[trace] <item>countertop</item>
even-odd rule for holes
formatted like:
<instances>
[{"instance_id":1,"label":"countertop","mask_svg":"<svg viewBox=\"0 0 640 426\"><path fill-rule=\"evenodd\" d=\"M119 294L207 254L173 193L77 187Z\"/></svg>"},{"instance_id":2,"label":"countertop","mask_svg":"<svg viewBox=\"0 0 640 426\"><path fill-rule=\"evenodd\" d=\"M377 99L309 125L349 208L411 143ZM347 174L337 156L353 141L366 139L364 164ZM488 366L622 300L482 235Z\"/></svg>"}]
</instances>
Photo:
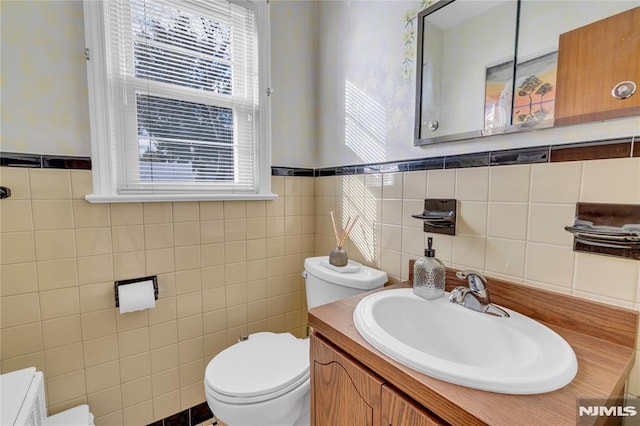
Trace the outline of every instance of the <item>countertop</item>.
<instances>
[{"instance_id":1,"label":"countertop","mask_svg":"<svg viewBox=\"0 0 640 426\"><path fill-rule=\"evenodd\" d=\"M530 395L511 395L481 391L449 383L427 376L397 362L378 351L361 337L352 320L353 311L358 301L369 293L363 294L311 309L309 313L309 324L313 330L371 370L383 379L447 422L457 425L576 425L577 398L610 398L621 394L635 360L635 343L638 321L638 312L499 280L489 279L489 288L494 302L534 318L557 332L573 347L578 360L578 373L572 382L563 388L549 393ZM455 280L454 270L447 270L447 289L462 283ZM407 281L377 291L411 286L411 282Z\"/></svg>"}]
</instances>

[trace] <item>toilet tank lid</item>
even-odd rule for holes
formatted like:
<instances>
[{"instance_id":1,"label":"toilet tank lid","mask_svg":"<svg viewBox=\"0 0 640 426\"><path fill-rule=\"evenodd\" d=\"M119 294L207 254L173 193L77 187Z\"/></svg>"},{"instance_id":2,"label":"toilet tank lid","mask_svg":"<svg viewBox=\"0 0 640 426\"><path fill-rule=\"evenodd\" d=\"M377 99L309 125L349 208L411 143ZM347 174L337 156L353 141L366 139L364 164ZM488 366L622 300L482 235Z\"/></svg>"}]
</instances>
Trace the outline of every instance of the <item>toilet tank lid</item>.
<instances>
[{"instance_id":1,"label":"toilet tank lid","mask_svg":"<svg viewBox=\"0 0 640 426\"><path fill-rule=\"evenodd\" d=\"M329 256L320 256L305 259L304 266L306 272L326 281L343 286L364 290L369 290L381 287L388 279L387 273L364 265L355 272L340 272L338 268L332 267L329 263Z\"/></svg>"}]
</instances>

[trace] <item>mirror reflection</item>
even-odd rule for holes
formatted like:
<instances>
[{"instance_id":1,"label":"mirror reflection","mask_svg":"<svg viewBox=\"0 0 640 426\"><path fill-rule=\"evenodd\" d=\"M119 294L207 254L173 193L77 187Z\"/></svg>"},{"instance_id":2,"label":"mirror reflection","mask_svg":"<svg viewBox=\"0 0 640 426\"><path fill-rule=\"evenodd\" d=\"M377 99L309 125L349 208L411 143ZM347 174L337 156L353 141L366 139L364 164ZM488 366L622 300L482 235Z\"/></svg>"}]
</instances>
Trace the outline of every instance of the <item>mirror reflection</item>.
<instances>
[{"instance_id":1,"label":"mirror reflection","mask_svg":"<svg viewBox=\"0 0 640 426\"><path fill-rule=\"evenodd\" d=\"M473 1L457 0L446 4L436 3L440 8L419 17L419 38L423 41L418 56L422 71L417 73L422 78L418 81L420 100L420 113L419 132L420 138L442 138L452 134L468 134L472 136L484 127L482 108L484 104L487 67L493 67L496 75L512 75L517 17L517 0ZM496 122L503 120L505 115L492 110Z\"/></svg>"},{"instance_id":2,"label":"mirror reflection","mask_svg":"<svg viewBox=\"0 0 640 426\"><path fill-rule=\"evenodd\" d=\"M559 61L558 55L560 35L580 30L595 31L590 24L638 7L640 1L506 0L477 1L471 0L441 0L420 13L418 17L418 57L416 111L416 145L458 140L502 133L543 128L560 125L639 114L640 96L635 97L633 106L612 103L610 109L626 110L621 113L597 113L577 110L575 105L593 103L603 105L608 102L617 80L634 80L638 71L639 38L638 12L622 21L612 22L603 30L608 33L617 27L626 28L618 37L625 45L616 47L615 51L632 52L626 60L637 65L621 65L618 58L611 59L600 71L592 70L593 59L580 59L581 54L564 47ZM574 93L592 91L596 81L605 80L598 72L613 80L605 82L597 101L593 94L581 99ZM580 60L590 62L589 71L579 69ZM581 82L582 76L593 74L592 81ZM603 59L611 47L601 46ZM592 39L606 39L606 36L590 34ZM584 40L584 34L576 34L576 39ZM624 69L621 73L614 72L614 68ZM595 49L592 41L587 49ZM565 40L565 46L573 43Z\"/></svg>"}]
</instances>

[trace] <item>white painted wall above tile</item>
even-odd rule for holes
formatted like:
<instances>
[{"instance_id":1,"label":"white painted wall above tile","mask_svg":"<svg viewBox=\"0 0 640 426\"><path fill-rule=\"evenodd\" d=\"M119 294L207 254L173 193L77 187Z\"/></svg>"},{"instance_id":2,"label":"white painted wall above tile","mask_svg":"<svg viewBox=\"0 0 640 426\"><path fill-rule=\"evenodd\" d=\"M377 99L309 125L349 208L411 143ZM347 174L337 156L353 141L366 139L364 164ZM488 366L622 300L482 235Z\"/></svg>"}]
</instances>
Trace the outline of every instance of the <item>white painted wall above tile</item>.
<instances>
[{"instance_id":1,"label":"white painted wall above tile","mask_svg":"<svg viewBox=\"0 0 640 426\"><path fill-rule=\"evenodd\" d=\"M272 105L272 164L278 166L311 168L317 164L317 73L317 60L316 3L311 1L271 1L271 53L272 87L274 91L271 97Z\"/></svg>"},{"instance_id":2,"label":"white painted wall above tile","mask_svg":"<svg viewBox=\"0 0 640 426\"><path fill-rule=\"evenodd\" d=\"M72 1L55 2L2 2L2 74L3 78L2 151L88 156L90 152L86 68L84 52L83 11L82 2Z\"/></svg>"},{"instance_id":3,"label":"white painted wall above tile","mask_svg":"<svg viewBox=\"0 0 640 426\"><path fill-rule=\"evenodd\" d=\"M81 156L91 156L83 15L82 1L31 2L27 1L1 2L2 74L3 78L2 151L8 152ZM314 167L317 163L316 140L316 72L317 66L316 7L315 2L276 1L271 3L272 73L272 164L290 167Z\"/></svg>"},{"instance_id":4,"label":"white painted wall above tile","mask_svg":"<svg viewBox=\"0 0 640 426\"><path fill-rule=\"evenodd\" d=\"M319 159L316 167L362 164L473 153L507 149L560 144L637 135L640 128L640 118L634 117L519 133L490 136L482 138L414 147L414 125L415 86L414 77L415 43L407 42L407 16L419 9L419 1L377 1L373 2L319 1L318 6L318 84L320 89L318 100L318 139ZM528 49L539 52L549 47L530 43ZM467 121L480 117L460 117ZM463 58L470 56L465 53L456 52ZM407 67L413 76L407 79ZM539 37L529 41L540 43Z\"/></svg>"}]
</instances>

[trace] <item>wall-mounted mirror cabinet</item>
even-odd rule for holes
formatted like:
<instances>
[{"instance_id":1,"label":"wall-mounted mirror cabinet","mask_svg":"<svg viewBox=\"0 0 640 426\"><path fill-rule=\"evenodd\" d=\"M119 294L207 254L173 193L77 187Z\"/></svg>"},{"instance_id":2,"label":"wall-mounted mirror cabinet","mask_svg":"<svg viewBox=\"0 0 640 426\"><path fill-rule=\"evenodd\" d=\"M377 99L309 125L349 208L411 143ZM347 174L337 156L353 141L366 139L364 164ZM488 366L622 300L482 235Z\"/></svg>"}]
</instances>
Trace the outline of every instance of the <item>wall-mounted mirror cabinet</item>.
<instances>
[{"instance_id":1,"label":"wall-mounted mirror cabinet","mask_svg":"<svg viewBox=\"0 0 640 426\"><path fill-rule=\"evenodd\" d=\"M418 14L418 55L415 140L415 146L514 132L630 116L640 115L640 49L640 0L440 0Z\"/></svg>"}]
</instances>

